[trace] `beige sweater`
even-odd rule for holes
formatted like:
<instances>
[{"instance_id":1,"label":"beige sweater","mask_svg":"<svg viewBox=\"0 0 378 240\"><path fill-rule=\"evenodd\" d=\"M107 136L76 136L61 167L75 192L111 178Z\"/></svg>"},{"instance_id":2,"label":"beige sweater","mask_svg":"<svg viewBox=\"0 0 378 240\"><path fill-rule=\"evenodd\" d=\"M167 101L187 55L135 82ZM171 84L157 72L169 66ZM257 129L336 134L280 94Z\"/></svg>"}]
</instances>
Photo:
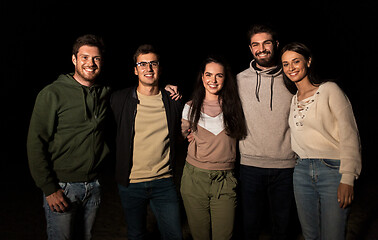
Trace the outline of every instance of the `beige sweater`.
<instances>
[{"instance_id":1,"label":"beige sweater","mask_svg":"<svg viewBox=\"0 0 378 240\"><path fill-rule=\"evenodd\" d=\"M166 114L162 98L161 91L158 95L148 96L143 95L137 92L139 101L135 121L134 151L133 156L133 165L131 170L130 179L131 183L145 182L172 176L169 165L169 156L170 150L169 145L168 128Z\"/></svg>"},{"instance_id":2,"label":"beige sweater","mask_svg":"<svg viewBox=\"0 0 378 240\"><path fill-rule=\"evenodd\" d=\"M361 167L360 139L351 104L346 96L340 88L334 82L328 82L321 85L315 95L308 101L312 102L302 111L301 117L298 113L297 95L293 96L290 113L289 122L291 130L291 137L292 149L302 158L340 159L340 172L342 175L341 183L349 184L353 186L354 180L360 175Z\"/></svg>"},{"instance_id":3,"label":"beige sweater","mask_svg":"<svg viewBox=\"0 0 378 240\"><path fill-rule=\"evenodd\" d=\"M201 111L201 117L198 123L197 131L193 132L194 140L189 143L186 161L196 167L209 170L229 170L233 169L236 156L236 140L227 135L224 127L223 114L219 105L218 101L208 101L204 100L203 107ZM185 137L190 126L189 118L190 106L190 102L184 106L182 120L182 132Z\"/></svg>"},{"instance_id":4,"label":"beige sweater","mask_svg":"<svg viewBox=\"0 0 378 240\"><path fill-rule=\"evenodd\" d=\"M290 137L290 129L288 123L288 119L291 100L293 95L288 91L283 82L282 71L279 67L265 70L259 70L255 65L253 60L250 65L250 67L237 75L238 88L247 125L248 136L239 142L242 165L252 166L262 168L293 168L295 165L295 155L291 148Z\"/></svg>"}]
</instances>

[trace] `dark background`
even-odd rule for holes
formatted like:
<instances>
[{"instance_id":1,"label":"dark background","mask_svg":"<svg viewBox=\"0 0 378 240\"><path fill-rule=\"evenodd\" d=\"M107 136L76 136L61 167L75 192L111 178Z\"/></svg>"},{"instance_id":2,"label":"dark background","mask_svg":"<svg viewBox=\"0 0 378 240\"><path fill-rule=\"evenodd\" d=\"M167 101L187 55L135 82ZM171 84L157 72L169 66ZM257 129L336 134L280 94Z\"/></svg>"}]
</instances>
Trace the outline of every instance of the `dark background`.
<instances>
[{"instance_id":1,"label":"dark background","mask_svg":"<svg viewBox=\"0 0 378 240\"><path fill-rule=\"evenodd\" d=\"M241 3L234 1L205 2L177 1L165 3L144 1L126 2L96 1L51 1L47 2L37 1L2 1L0 6L1 16L2 59L0 91L1 110L0 129L2 141L1 148L1 186L10 189L7 195L16 194L22 209L30 198L26 194L22 194L23 189L34 186L28 171L26 152L26 139L28 126L36 95L42 88L56 79L59 74L72 72L71 50L74 40L80 35L91 33L102 35L107 45L107 55L103 77L105 81L115 89L131 86L137 81L133 73L132 55L139 45L145 43L152 43L161 51L163 72L162 81L178 85L186 100L190 96L192 86L197 73L199 64L208 53L219 53L224 55L230 63L235 74L247 68L252 58L248 45L246 33L252 23L269 23L275 26L279 32L281 46L292 41L301 41L311 48L321 76L336 79L351 100L360 132L362 146L363 166L361 177L356 186L356 201L360 201L363 206L366 201L377 201L377 174L378 160L376 155L378 127L378 78L376 73L378 50L378 43L376 31L378 26L377 9L372 1L283 1L279 3L272 1L252 1ZM12 199L2 196L0 213L7 217L12 216L6 209ZM368 212L373 212L376 208L372 207Z\"/></svg>"}]
</instances>

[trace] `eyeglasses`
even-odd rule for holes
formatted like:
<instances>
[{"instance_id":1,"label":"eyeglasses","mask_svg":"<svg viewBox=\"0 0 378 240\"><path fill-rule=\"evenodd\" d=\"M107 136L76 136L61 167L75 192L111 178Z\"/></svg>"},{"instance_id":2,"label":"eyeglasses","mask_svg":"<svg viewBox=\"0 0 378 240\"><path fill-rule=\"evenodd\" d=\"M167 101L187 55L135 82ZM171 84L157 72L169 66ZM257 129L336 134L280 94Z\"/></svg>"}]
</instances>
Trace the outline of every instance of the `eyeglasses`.
<instances>
[{"instance_id":1,"label":"eyeglasses","mask_svg":"<svg viewBox=\"0 0 378 240\"><path fill-rule=\"evenodd\" d=\"M153 68L157 68L159 66L159 62L157 61L151 61L149 62L137 62L136 65L142 68L147 68L148 66L148 65L152 67Z\"/></svg>"}]
</instances>

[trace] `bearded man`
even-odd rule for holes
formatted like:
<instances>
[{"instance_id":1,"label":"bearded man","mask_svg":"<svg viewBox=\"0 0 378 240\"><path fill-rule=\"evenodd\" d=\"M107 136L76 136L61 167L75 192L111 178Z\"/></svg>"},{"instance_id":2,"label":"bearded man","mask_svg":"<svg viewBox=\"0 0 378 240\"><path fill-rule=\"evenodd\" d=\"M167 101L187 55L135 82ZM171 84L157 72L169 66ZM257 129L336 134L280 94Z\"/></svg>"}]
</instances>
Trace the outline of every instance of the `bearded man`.
<instances>
[{"instance_id":1,"label":"bearded man","mask_svg":"<svg viewBox=\"0 0 378 240\"><path fill-rule=\"evenodd\" d=\"M75 69L74 73L60 75L57 80L40 91L36 100L30 123L27 143L28 157L31 174L37 185L44 193L44 206L47 223L47 231L48 239L91 239L91 232L101 197L98 176L101 164L107 156L109 150L105 140L105 123L108 116L110 88L97 83L102 69L104 50L104 43L100 37L93 35L85 35L78 38L73 45L72 60Z\"/></svg>"},{"instance_id":2,"label":"bearded man","mask_svg":"<svg viewBox=\"0 0 378 240\"><path fill-rule=\"evenodd\" d=\"M269 204L272 222L272 239L287 239L290 220L291 208L293 204L293 171L295 164L295 155L291 149L289 125L288 120L292 95L285 86L282 75L282 68L278 66L276 57L279 44L274 30L266 25L253 25L248 34L249 46L254 58L250 63L250 67L237 75L239 92L247 124L247 137L239 142L241 161L240 171L241 195L244 235L245 239L259 239L265 202Z\"/></svg>"}]
</instances>

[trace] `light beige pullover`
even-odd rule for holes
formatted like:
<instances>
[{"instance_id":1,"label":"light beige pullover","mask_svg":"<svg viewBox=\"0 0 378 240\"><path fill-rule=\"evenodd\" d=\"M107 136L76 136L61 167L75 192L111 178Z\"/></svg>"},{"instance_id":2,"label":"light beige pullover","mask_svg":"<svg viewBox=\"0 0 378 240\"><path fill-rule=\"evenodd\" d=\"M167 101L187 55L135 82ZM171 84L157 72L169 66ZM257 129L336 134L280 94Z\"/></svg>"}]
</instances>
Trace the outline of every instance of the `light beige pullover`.
<instances>
[{"instance_id":1,"label":"light beige pullover","mask_svg":"<svg viewBox=\"0 0 378 240\"><path fill-rule=\"evenodd\" d=\"M253 60L250 65L250 67L237 75L238 86L247 125L247 137L243 140L239 142L241 157L241 164L249 166L264 168L293 168L295 165L295 155L291 148L290 137L290 131L288 123L288 119L292 95L287 89L284 84L281 69L278 67L265 70L257 69Z\"/></svg>"},{"instance_id":2,"label":"light beige pullover","mask_svg":"<svg viewBox=\"0 0 378 240\"><path fill-rule=\"evenodd\" d=\"M359 175L361 171L360 139L351 104L346 96L336 83L332 82L326 82L320 86L317 92L309 99L305 99L309 102L300 115L298 109L297 95L294 95L292 100L289 121L291 132L292 149L302 158L336 159L340 160L340 173L342 174L341 183L349 184L353 186L354 181Z\"/></svg>"}]
</instances>

